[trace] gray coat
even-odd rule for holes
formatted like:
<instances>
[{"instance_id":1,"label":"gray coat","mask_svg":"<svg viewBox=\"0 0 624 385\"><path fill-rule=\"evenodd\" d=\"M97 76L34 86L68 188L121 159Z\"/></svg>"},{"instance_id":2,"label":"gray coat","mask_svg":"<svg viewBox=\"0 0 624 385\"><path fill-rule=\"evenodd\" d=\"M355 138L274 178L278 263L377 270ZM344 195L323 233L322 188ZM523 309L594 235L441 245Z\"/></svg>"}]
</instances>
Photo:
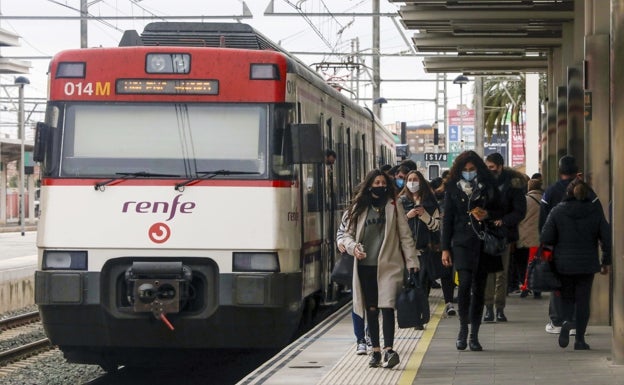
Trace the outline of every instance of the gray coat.
<instances>
[{"instance_id":1,"label":"gray coat","mask_svg":"<svg viewBox=\"0 0 624 385\"><path fill-rule=\"evenodd\" d=\"M419 268L418 252L415 247L409 226L403 208L393 200L388 200L385 206L385 213L386 221L383 241L378 258L377 282L378 286L378 308L394 308L396 297L403 283L406 268ZM346 247L348 254L354 255L354 248L362 238L366 217L365 213L359 217L355 231L346 223L347 230L340 242ZM353 311L364 318L365 308L362 291L357 271L357 261L354 257L353 292Z\"/></svg>"}]
</instances>

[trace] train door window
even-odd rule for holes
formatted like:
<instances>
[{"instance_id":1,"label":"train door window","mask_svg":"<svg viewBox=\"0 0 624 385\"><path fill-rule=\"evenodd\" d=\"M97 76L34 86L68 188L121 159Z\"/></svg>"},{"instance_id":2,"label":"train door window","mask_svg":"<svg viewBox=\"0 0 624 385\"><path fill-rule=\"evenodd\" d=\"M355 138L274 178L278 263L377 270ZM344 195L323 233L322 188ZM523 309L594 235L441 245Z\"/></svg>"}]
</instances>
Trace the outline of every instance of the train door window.
<instances>
[{"instance_id":1,"label":"train door window","mask_svg":"<svg viewBox=\"0 0 624 385\"><path fill-rule=\"evenodd\" d=\"M319 182L320 168L324 166L323 164L305 164L301 166L306 169L303 174L305 178L304 183L305 192L307 203L308 212L317 212L321 210L322 206L322 200L323 190Z\"/></svg>"},{"instance_id":2,"label":"train door window","mask_svg":"<svg viewBox=\"0 0 624 385\"><path fill-rule=\"evenodd\" d=\"M361 163L362 156L362 152L360 148L361 143L359 140L355 140L355 145L352 149L353 170L352 177L353 177L352 182L353 186L359 184L362 179L362 161Z\"/></svg>"},{"instance_id":3,"label":"train door window","mask_svg":"<svg viewBox=\"0 0 624 385\"><path fill-rule=\"evenodd\" d=\"M351 128L347 126L346 135L346 139L347 143L345 145L344 153L347 157L346 162L347 162L346 175L346 180L348 181L348 185L347 192L348 198L351 196L353 189L354 184L352 183L353 179L353 171L351 137Z\"/></svg>"},{"instance_id":4,"label":"train door window","mask_svg":"<svg viewBox=\"0 0 624 385\"><path fill-rule=\"evenodd\" d=\"M332 125L332 118L330 118L326 120L327 132L327 148L333 149L333 142L334 144Z\"/></svg>"},{"instance_id":5,"label":"train door window","mask_svg":"<svg viewBox=\"0 0 624 385\"><path fill-rule=\"evenodd\" d=\"M293 166L289 160L291 156L289 142L286 136L288 125L295 122L295 109L291 106L276 106L273 113L271 136L271 166L275 175L284 177L285 176L290 177L293 172Z\"/></svg>"},{"instance_id":6,"label":"train door window","mask_svg":"<svg viewBox=\"0 0 624 385\"><path fill-rule=\"evenodd\" d=\"M368 156L368 152L366 150L366 136L364 133L361 138L362 144L362 160L363 170L368 170L368 164L367 160Z\"/></svg>"},{"instance_id":7,"label":"train door window","mask_svg":"<svg viewBox=\"0 0 624 385\"><path fill-rule=\"evenodd\" d=\"M345 181L346 170L347 160L345 157L344 145L343 141L344 135L344 125L340 124L337 129L336 142L336 150L338 158L335 163L334 170L336 181L336 189L335 193L337 196L337 204L340 206L342 203L347 201Z\"/></svg>"}]
</instances>

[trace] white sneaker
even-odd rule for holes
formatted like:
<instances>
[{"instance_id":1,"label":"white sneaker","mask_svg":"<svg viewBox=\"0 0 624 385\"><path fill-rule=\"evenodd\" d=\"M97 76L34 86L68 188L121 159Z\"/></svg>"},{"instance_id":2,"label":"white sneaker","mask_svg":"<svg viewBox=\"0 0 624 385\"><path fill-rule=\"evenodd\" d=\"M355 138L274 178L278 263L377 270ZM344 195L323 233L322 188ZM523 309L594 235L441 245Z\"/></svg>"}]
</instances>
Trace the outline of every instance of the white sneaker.
<instances>
[{"instance_id":1,"label":"white sneaker","mask_svg":"<svg viewBox=\"0 0 624 385\"><path fill-rule=\"evenodd\" d=\"M575 336L576 334L576 329L570 329L569 335L571 336Z\"/></svg>"},{"instance_id":2,"label":"white sneaker","mask_svg":"<svg viewBox=\"0 0 624 385\"><path fill-rule=\"evenodd\" d=\"M456 315L456 311L454 308L453 304L449 302L449 303L446 304L445 309L445 314L448 316L452 316Z\"/></svg>"},{"instance_id":3,"label":"white sneaker","mask_svg":"<svg viewBox=\"0 0 624 385\"><path fill-rule=\"evenodd\" d=\"M550 322L546 325L545 330L546 332L550 334L559 334L561 331L561 326L556 326L551 323L553 322Z\"/></svg>"},{"instance_id":4,"label":"white sneaker","mask_svg":"<svg viewBox=\"0 0 624 385\"><path fill-rule=\"evenodd\" d=\"M365 342L361 341L357 343L356 352L357 355L366 355L367 353L367 346Z\"/></svg>"}]
</instances>

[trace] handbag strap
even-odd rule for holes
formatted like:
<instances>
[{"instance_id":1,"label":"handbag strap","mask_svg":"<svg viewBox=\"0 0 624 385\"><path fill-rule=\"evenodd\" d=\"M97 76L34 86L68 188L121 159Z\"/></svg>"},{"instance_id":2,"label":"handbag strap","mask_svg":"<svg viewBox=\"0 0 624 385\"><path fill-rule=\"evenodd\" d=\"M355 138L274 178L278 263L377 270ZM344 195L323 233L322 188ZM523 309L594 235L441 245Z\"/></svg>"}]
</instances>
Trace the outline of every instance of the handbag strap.
<instances>
[{"instance_id":1,"label":"handbag strap","mask_svg":"<svg viewBox=\"0 0 624 385\"><path fill-rule=\"evenodd\" d=\"M471 226L472 229L480 240L484 240L485 236L485 231L479 231L475 228L473 220L472 215L470 212L470 204L472 196L472 191L469 197L468 195L468 207L467 205L468 210L468 214Z\"/></svg>"}]
</instances>

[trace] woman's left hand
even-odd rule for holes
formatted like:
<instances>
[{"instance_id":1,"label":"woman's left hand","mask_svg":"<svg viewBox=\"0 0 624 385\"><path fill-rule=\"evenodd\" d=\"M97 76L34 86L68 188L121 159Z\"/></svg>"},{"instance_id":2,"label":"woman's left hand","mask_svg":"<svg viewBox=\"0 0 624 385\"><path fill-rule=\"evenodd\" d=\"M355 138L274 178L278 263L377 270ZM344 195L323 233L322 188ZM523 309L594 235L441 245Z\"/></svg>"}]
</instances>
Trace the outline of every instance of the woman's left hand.
<instances>
[{"instance_id":1,"label":"woman's left hand","mask_svg":"<svg viewBox=\"0 0 624 385\"><path fill-rule=\"evenodd\" d=\"M601 275L605 275L609 273L609 269L610 270L608 265L602 265L601 268L600 273Z\"/></svg>"}]
</instances>

